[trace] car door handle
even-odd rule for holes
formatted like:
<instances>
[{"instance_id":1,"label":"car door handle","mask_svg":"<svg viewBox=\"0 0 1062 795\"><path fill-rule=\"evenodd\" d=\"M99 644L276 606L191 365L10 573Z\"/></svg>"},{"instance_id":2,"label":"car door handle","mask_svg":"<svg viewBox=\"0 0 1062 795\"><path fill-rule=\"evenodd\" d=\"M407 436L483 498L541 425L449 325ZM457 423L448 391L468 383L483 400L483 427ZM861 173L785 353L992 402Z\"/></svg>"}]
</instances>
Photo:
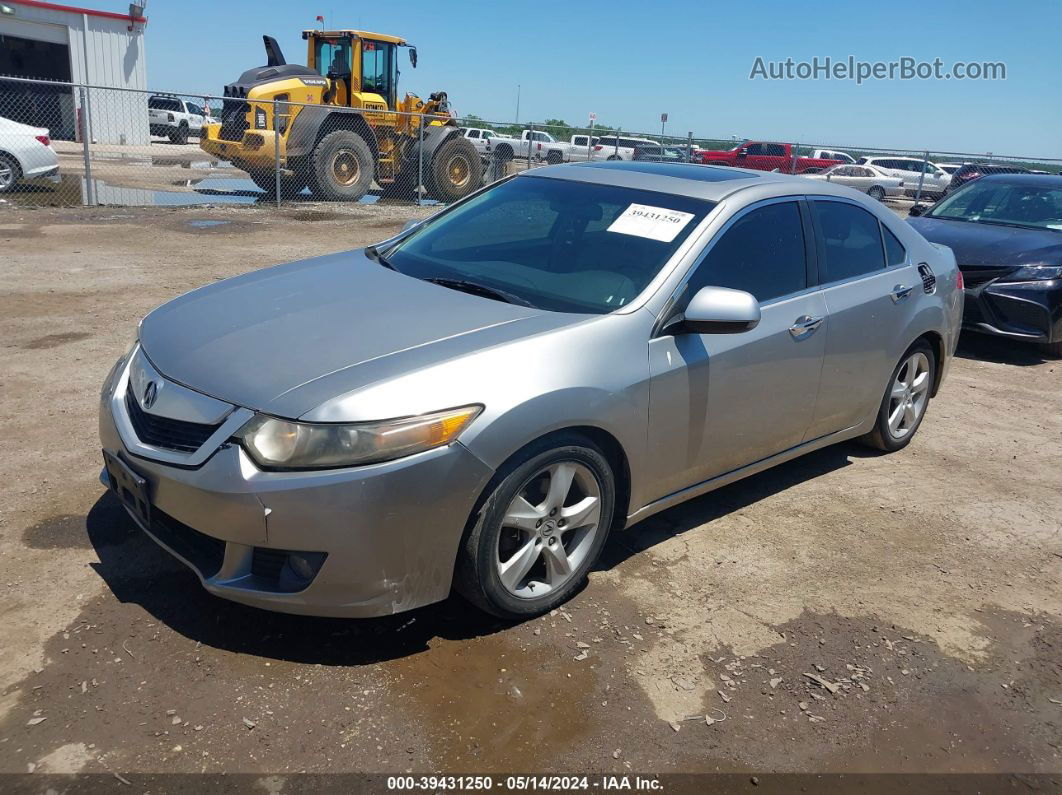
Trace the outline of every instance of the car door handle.
<instances>
[{"instance_id":1,"label":"car door handle","mask_svg":"<svg viewBox=\"0 0 1062 795\"><path fill-rule=\"evenodd\" d=\"M797 319L794 324L790 327L789 331L794 338L801 338L814 332L822 323L825 317L812 317L808 315L804 315Z\"/></svg>"},{"instance_id":2,"label":"car door handle","mask_svg":"<svg viewBox=\"0 0 1062 795\"><path fill-rule=\"evenodd\" d=\"M894 303L898 303L910 296L914 289L913 287L900 285L896 285L891 292L891 297Z\"/></svg>"}]
</instances>

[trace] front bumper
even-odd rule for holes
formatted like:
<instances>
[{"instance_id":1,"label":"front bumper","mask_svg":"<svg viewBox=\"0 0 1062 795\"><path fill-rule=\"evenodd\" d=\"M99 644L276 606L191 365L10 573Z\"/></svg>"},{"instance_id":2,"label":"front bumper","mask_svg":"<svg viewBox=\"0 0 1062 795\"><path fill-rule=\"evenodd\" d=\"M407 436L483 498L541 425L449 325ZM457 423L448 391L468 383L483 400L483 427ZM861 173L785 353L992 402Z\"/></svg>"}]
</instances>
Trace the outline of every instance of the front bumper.
<instances>
[{"instance_id":1,"label":"front bumper","mask_svg":"<svg viewBox=\"0 0 1062 795\"><path fill-rule=\"evenodd\" d=\"M239 445L225 440L201 465L185 467L136 455L123 440L114 416L125 408L106 391L101 402L99 429L103 449L119 457L146 482L153 509L150 527L137 522L153 539L196 572L206 589L217 596L257 607L284 612L328 616L365 617L392 614L445 599L449 595L458 545L475 502L493 471L459 443L395 461L349 469L308 472L267 472L258 469ZM290 550L327 553L323 565L307 587L295 592L285 591L277 580L263 574L262 562ZM127 373L115 377L119 390ZM107 486L106 469L100 479Z\"/></svg>"},{"instance_id":2,"label":"front bumper","mask_svg":"<svg viewBox=\"0 0 1062 795\"><path fill-rule=\"evenodd\" d=\"M1024 341L1049 343L1062 340L1062 279L1010 283L995 281L964 290L966 301L963 322L964 328Z\"/></svg>"},{"instance_id":3,"label":"front bumper","mask_svg":"<svg viewBox=\"0 0 1062 795\"><path fill-rule=\"evenodd\" d=\"M276 166L278 137L273 130L249 129L243 131L239 140L229 140L220 138L221 124L204 124L199 134L200 148L217 159L233 162L243 169L261 169L272 170ZM280 150L279 155L282 164L286 165L286 148L282 135L279 139Z\"/></svg>"}]
</instances>

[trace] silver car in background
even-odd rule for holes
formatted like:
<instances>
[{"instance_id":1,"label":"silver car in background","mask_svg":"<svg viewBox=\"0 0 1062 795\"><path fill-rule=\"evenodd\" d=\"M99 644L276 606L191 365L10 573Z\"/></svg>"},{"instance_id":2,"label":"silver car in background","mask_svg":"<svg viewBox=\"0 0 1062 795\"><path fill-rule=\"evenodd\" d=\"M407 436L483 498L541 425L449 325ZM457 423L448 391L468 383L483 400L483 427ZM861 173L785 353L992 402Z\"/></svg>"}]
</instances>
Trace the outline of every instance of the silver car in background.
<instances>
[{"instance_id":1,"label":"silver car in background","mask_svg":"<svg viewBox=\"0 0 1062 795\"><path fill-rule=\"evenodd\" d=\"M888 209L851 189L786 175L684 164L616 162L544 167L501 181L377 246L256 271L193 291L153 311L141 322L137 341L106 378L101 397L102 478L145 531L194 570L210 593L267 609L320 615L369 616L406 610L445 599L454 587L484 610L510 619L535 615L567 600L583 584L610 531L804 453L854 437L891 452L911 442L948 367L959 333L964 297L951 250L929 243Z\"/></svg>"},{"instance_id":2,"label":"silver car in background","mask_svg":"<svg viewBox=\"0 0 1062 795\"><path fill-rule=\"evenodd\" d=\"M898 199L904 196L904 180L887 174L873 166L867 165L837 165L819 174L805 175L808 179L819 179L852 188L867 194L875 200L883 201L887 198Z\"/></svg>"}]
</instances>

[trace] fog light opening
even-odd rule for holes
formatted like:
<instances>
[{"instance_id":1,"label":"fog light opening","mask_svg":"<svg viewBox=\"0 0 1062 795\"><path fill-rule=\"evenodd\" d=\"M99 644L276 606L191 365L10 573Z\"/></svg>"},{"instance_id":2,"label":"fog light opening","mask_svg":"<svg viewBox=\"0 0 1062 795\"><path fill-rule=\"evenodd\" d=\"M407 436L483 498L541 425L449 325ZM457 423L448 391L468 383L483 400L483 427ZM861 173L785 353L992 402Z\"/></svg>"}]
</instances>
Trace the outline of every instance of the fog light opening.
<instances>
[{"instance_id":1,"label":"fog light opening","mask_svg":"<svg viewBox=\"0 0 1062 795\"><path fill-rule=\"evenodd\" d=\"M317 575L326 557L324 552L290 552L281 570L279 586L283 590L300 590L308 586Z\"/></svg>"}]
</instances>

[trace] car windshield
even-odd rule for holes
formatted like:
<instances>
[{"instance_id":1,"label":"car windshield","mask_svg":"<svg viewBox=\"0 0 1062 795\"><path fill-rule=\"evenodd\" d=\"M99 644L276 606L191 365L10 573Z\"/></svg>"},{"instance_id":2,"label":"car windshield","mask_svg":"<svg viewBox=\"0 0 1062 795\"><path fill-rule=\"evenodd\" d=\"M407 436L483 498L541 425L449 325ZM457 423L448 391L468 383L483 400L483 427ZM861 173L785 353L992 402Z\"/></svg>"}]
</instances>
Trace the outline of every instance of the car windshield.
<instances>
[{"instance_id":1,"label":"car windshield","mask_svg":"<svg viewBox=\"0 0 1062 795\"><path fill-rule=\"evenodd\" d=\"M424 280L446 280L458 288L479 287L496 292L502 301L507 294L518 302L553 311L602 314L620 308L638 296L697 225L716 206L714 202L628 188L539 177L522 176L501 183L453 209L386 252L386 263L397 271Z\"/></svg>"},{"instance_id":2,"label":"car windshield","mask_svg":"<svg viewBox=\"0 0 1062 795\"><path fill-rule=\"evenodd\" d=\"M935 218L1056 230L1062 230L1062 186L978 180L970 183L943 200L929 211L925 216Z\"/></svg>"}]
</instances>

